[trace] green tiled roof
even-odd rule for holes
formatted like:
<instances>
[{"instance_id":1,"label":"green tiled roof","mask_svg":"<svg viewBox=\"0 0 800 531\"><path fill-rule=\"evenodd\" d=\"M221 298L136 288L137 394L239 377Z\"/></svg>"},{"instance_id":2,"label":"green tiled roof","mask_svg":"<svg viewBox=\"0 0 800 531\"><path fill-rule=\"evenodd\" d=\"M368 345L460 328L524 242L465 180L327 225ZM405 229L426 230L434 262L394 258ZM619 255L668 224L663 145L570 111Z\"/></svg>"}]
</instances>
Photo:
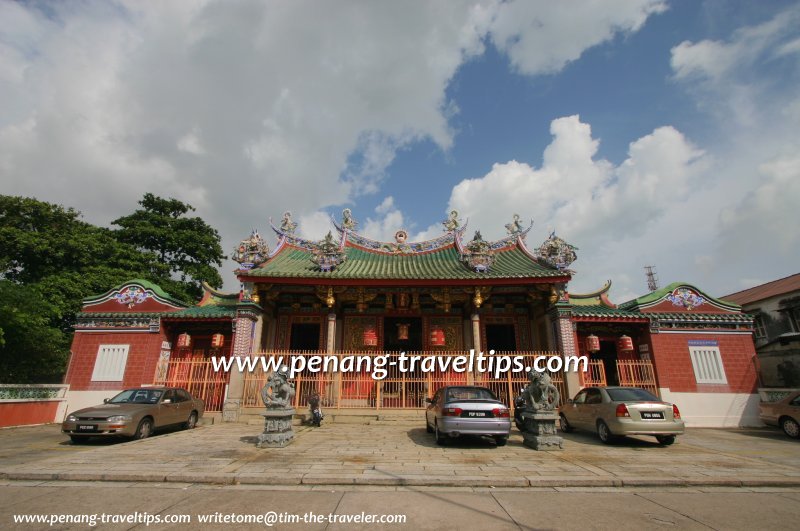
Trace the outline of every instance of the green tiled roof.
<instances>
[{"instance_id":1,"label":"green tiled roof","mask_svg":"<svg viewBox=\"0 0 800 531\"><path fill-rule=\"evenodd\" d=\"M479 273L469 270L459 259L459 252L453 246L426 253L396 254L373 252L357 247L349 246L345 248L346 260L330 272L322 272L310 259L310 251L288 246L260 267L245 272L246 276L261 277L339 279L386 279L475 280L479 279L564 277L568 274L539 264L518 248L496 251L493 265L487 273Z\"/></svg>"},{"instance_id":2,"label":"green tiled roof","mask_svg":"<svg viewBox=\"0 0 800 531\"><path fill-rule=\"evenodd\" d=\"M235 317L236 311L235 307L231 306L205 305L207 306L197 306L184 309L179 311L162 314L163 318L196 318L200 319L211 318L231 318Z\"/></svg>"},{"instance_id":3,"label":"green tiled roof","mask_svg":"<svg viewBox=\"0 0 800 531\"><path fill-rule=\"evenodd\" d=\"M626 302L619 305L620 308L629 309L644 307L654 304L669 295L677 288L684 287L694 290L707 301L720 308L732 311L740 311L742 307L736 304L718 299L710 296L698 288L685 282L675 282L665 287L647 294L641 297Z\"/></svg>"},{"instance_id":4,"label":"green tiled roof","mask_svg":"<svg viewBox=\"0 0 800 531\"><path fill-rule=\"evenodd\" d=\"M122 283L102 294L90 296L83 299L82 300L84 304L90 304L96 301L102 300L113 293L120 291L124 287L132 284L141 286L146 290L150 290L158 297L176 306L186 306L185 303L173 297L164 291L159 285L143 279L133 279Z\"/></svg>"},{"instance_id":5,"label":"green tiled roof","mask_svg":"<svg viewBox=\"0 0 800 531\"><path fill-rule=\"evenodd\" d=\"M604 305L577 305L572 307L571 312L573 316L582 317L620 318L625 319L648 319L647 315L634 311L628 311L616 308L611 308Z\"/></svg>"}]
</instances>

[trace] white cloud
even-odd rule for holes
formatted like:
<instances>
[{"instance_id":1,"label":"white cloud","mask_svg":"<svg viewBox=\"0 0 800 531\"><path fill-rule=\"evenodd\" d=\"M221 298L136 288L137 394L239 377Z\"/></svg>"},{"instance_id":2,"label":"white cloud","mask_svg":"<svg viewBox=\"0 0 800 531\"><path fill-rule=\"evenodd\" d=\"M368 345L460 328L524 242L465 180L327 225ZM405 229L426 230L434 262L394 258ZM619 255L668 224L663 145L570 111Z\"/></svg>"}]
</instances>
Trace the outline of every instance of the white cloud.
<instances>
[{"instance_id":1,"label":"white cloud","mask_svg":"<svg viewBox=\"0 0 800 531\"><path fill-rule=\"evenodd\" d=\"M607 161L595 159L599 141L592 139L590 125L581 122L577 115L554 120L551 125L553 140L544 152L542 168L538 168L516 161L494 165L491 171L482 178L462 181L453 188L448 208L457 210L486 235L501 236L503 231L498 214L499 207L509 219L512 214L532 215L555 228L560 235L576 240L601 242L640 233L666 209L686 196L691 181L702 167L702 152L693 146L674 128L662 127L630 144L628 159L616 167Z\"/></svg>"},{"instance_id":2,"label":"white cloud","mask_svg":"<svg viewBox=\"0 0 800 531\"><path fill-rule=\"evenodd\" d=\"M578 6L571 2L557 2L539 0L502 3L491 25L491 38L498 48L507 52L514 66L521 72L527 74L552 73L562 69L566 64L579 58L586 49L612 39L618 33L634 32L640 29L650 15L663 12L666 8L666 2L659 0L606 0L602 2L588 2Z\"/></svg>"},{"instance_id":3,"label":"white cloud","mask_svg":"<svg viewBox=\"0 0 800 531\"><path fill-rule=\"evenodd\" d=\"M483 42L490 35L524 73L551 72L580 55L584 49L640 27L649 14L660 11L662 3L639 1L601 5L589 1L574 19L555 3L492 2L225 2L210 0L179 2L91 1L41 6L0 1L0 91L0 185L6 194L33 196L82 209L89 221L103 224L135 208L137 200L147 191L188 201L223 235L223 247L229 248L256 226L263 230L267 218L291 209L299 220L320 221L316 213L333 205L353 204L362 194L380 192L384 173L398 149L427 138L446 151L454 144L454 133L448 120L458 107L445 93L460 65L483 52ZM403 219L397 210L374 222L376 234L385 234ZM547 45L532 51L545 38Z\"/></svg>"}]
</instances>

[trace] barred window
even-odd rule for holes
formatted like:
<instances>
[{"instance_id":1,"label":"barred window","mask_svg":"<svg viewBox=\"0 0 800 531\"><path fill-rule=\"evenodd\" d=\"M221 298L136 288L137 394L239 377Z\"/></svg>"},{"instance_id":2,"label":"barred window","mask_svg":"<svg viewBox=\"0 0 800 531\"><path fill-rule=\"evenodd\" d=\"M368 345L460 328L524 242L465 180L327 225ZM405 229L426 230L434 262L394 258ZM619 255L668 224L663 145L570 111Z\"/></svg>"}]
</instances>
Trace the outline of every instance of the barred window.
<instances>
[{"instance_id":1,"label":"barred window","mask_svg":"<svg viewBox=\"0 0 800 531\"><path fill-rule=\"evenodd\" d=\"M727 380L724 369L719 348L714 346L690 346L689 350L696 380L697 383L722 384L727 384Z\"/></svg>"},{"instance_id":2,"label":"barred window","mask_svg":"<svg viewBox=\"0 0 800 531\"><path fill-rule=\"evenodd\" d=\"M129 348L129 345L100 345L91 379L93 381L122 381L124 376Z\"/></svg>"}]
</instances>

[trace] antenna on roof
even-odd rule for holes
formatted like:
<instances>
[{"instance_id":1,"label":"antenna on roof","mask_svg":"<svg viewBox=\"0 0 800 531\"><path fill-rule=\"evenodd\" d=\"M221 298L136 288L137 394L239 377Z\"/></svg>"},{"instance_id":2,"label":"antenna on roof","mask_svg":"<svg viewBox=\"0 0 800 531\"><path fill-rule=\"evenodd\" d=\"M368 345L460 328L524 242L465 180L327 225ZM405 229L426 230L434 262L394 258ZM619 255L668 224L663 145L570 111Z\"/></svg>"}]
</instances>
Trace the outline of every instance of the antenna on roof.
<instances>
[{"instance_id":1,"label":"antenna on roof","mask_svg":"<svg viewBox=\"0 0 800 531\"><path fill-rule=\"evenodd\" d=\"M645 266L644 268L646 273L648 289L652 292L658 290L659 286L655 266Z\"/></svg>"}]
</instances>

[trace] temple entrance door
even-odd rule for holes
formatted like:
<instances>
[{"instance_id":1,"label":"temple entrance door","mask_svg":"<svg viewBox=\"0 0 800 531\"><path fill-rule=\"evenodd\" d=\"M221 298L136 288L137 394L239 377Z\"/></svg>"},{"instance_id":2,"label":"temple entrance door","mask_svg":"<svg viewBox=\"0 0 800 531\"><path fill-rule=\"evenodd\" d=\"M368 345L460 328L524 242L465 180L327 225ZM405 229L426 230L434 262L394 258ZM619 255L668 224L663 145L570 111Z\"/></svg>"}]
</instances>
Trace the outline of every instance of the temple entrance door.
<instances>
[{"instance_id":1,"label":"temple entrance door","mask_svg":"<svg viewBox=\"0 0 800 531\"><path fill-rule=\"evenodd\" d=\"M381 383L381 399L380 408L416 408L423 407L425 398L427 394L427 376L418 365L414 371L400 372L398 367L390 367L387 377ZM384 337L383 350L389 353L410 352L421 352L423 348L422 329L422 319L417 317L385 317L384 322Z\"/></svg>"},{"instance_id":2,"label":"temple entrance door","mask_svg":"<svg viewBox=\"0 0 800 531\"><path fill-rule=\"evenodd\" d=\"M513 324L486 324L486 346L484 351L487 355L492 349L496 352L509 352L517 350L515 328Z\"/></svg>"},{"instance_id":3,"label":"temple entrance door","mask_svg":"<svg viewBox=\"0 0 800 531\"><path fill-rule=\"evenodd\" d=\"M600 344L601 347L599 352L595 353L592 358L602 360L606 377L606 385L611 386L615 386L619 385L619 377L617 367L617 362L618 358L615 341L601 341Z\"/></svg>"},{"instance_id":4,"label":"temple entrance door","mask_svg":"<svg viewBox=\"0 0 800 531\"><path fill-rule=\"evenodd\" d=\"M290 344L289 349L295 351L320 351L320 323L294 323L291 327Z\"/></svg>"},{"instance_id":5,"label":"temple entrance door","mask_svg":"<svg viewBox=\"0 0 800 531\"><path fill-rule=\"evenodd\" d=\"M422 331L422 318L398 317L387 317L384 321L384 343L383 350L387 352L417 352L423 350ZM407 325L407 339L400 339L403 330Z\"/></svg>"}]
</instances>

